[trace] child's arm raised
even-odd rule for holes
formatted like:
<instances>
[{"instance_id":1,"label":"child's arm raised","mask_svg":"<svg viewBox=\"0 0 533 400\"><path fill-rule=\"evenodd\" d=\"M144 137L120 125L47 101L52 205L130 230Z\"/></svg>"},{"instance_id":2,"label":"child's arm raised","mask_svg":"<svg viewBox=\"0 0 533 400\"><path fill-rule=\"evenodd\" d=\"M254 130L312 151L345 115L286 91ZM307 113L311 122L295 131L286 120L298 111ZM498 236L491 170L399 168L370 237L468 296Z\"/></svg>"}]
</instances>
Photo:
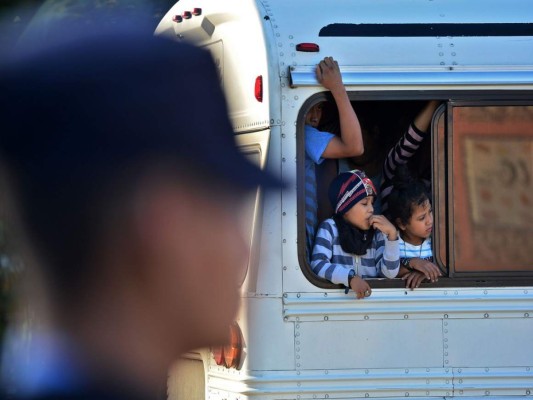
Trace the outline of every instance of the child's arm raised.
<instances>
[{"instance_id":1,"label":"child's arm raised","mask_svg":"<svg viewBox=\"0 0 533 400\"><path fill-rule=\"evenodd\" d=\"M342 78L338 64L332 57L326 57L316 66L316 75L318 80L326 89L330 90L335 100L338 109L341 133L340 137L334 137L329 143L322 155L325 158L332 158L336 159L361 155L364 152L364 148L360 124L348 96L342 81Z\"/></svg>"}]
</instances>

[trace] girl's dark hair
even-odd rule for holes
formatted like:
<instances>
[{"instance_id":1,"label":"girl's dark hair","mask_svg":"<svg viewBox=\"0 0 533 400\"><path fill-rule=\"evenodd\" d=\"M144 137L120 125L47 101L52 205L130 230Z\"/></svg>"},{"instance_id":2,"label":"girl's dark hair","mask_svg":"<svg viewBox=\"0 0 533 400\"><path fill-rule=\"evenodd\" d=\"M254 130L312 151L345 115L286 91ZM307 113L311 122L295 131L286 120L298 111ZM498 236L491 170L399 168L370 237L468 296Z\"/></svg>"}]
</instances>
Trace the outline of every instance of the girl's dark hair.
<instances>
[{"instance_id":1,"label":"girl's dark hair","mask_svg":"<svg viewBox=\"0 0 533 400\"><path fill-rule=\"evenodd\" d=\"M387 217L395 226L398 218L402 224L407 224L412 215L415 206L419 206L430 199L429 194L424 183L421 179L415 179L410 173L408 168L402 165L397 168L395 177L392 182L393 186L392 190L388 198L388 204Z\"/></svg>"}]
</instances>

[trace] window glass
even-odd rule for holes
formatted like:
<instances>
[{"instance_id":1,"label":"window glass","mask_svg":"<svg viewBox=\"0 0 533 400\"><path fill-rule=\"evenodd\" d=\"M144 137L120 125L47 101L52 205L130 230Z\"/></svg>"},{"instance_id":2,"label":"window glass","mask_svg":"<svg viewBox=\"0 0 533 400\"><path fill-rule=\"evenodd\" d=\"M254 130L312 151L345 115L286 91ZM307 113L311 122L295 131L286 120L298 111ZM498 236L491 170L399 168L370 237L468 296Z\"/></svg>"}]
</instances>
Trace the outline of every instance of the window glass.
<instances>
[{"instance_id":1,"label":"window glass","mask_svg":"<svg viewBox=\"0 0 533 400\"><path fill-rule=\"evenodd\" d=\"M452 193L449 197L449 209L453 214L453 228L451 232L454 271L458 273L490 271L516 272L533 271L533 254L531 247L533 232L533 106L500 106L480 107L463 106L452 108Z\"/></svg>"}]
</instances>

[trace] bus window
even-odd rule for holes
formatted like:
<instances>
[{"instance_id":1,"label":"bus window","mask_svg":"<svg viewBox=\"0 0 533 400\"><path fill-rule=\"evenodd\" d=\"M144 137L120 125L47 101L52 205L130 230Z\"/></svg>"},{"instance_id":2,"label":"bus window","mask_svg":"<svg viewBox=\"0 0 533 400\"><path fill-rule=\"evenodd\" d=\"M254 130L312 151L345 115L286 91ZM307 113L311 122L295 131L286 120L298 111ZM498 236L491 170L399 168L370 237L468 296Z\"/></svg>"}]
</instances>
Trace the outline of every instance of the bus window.
<instances>
[{"instance_id":1,"label":"bus window","mask_svg":"<svg viewBox=\"0 0 533 400\"><path fill-rule=\"evenodd\" d=\"M448 146L451 164L448 174L448 207L450 227L448 237L450 248L450 276L503 274L508 276L533 272L533 254L530 248L533 235L533 106L521 105L483 106L452 104L448 112L451 123Z\"/></svg>"}]
</instances>

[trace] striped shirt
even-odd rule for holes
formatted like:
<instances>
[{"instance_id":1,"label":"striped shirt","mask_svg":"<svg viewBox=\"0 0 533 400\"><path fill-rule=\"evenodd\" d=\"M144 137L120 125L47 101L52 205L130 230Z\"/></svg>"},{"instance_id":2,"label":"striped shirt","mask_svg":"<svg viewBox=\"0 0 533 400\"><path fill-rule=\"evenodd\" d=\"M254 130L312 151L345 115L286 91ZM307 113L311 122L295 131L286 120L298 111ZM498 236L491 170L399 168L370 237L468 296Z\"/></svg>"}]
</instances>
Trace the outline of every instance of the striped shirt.
<instances>
[{"instance_id":1,"label":"striped shirt","mask_svg":"<svg viewBox=\"0 0 533 400\"><path fill-rule=\"evenodd\" d=\"M404 262L413 258L419 258L433 262L432 244L431 237L425 239L421 245L415 245L405 242L400 236L399 241L400 255L402 266Z\"/></svg>"},{"instance_id":2,"label":"striped shirt","mask_svg":"<svg viewBox=\"0 0 533 400\"><path fill-rule=\"evenodd\" d=\"M407 131L391 150L389 152L385 160L383 170L383 180L381 184L381 210L384 215L388 208L388 198L393 188L393 180L398 166L406 164L414 155L427 135L427 133L421 131L411 124ZM425 182L429 189L430 182Z\"/></svg>"},{"instance_id":3,"label":"striped shirt","mask_svg":"<svg viewBox=\"0 0 533 400\"><path fill-rule=\"evenodd\" d=\"M309 125L305 125L305 148L306 152L305 163L305 214L306 236L307 253L310 257L313 246L315 235L318 223L318 217L317 184L316 180L315 165L320 164L324 161L322 155L334 135L328 132L322 132Z\"/></svg>"},{"instance_id":4,"label":"striped shirt","mask_svg":"<svg viewBox=\"0 0 533 400\"><path fill-rule=\"evenodd\" d=\"M390 241L379 231L375 232L371 246L363 256L359 256L345 252L340 245L338 230L335 222L331 217L320 224L316 237L312 257L311 266L315 274L336 284L347 285L348 275L351 269L355 270L356 274L362 278L381 277L394 278L398 274L400 266L399 240Z\"/></svg>"}]
</instances>

